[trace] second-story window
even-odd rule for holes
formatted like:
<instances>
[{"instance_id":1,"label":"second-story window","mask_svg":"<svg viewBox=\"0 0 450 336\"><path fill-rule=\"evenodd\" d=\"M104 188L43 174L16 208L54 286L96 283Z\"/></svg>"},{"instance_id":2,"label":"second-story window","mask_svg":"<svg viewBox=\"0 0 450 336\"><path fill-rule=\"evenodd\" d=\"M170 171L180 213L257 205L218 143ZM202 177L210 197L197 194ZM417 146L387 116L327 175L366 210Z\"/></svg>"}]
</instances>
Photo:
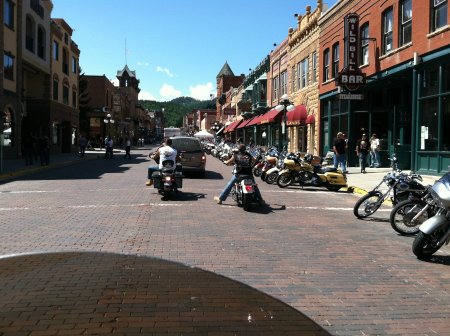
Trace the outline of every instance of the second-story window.
<instances>
[{"instance_id":1,"label":"second-story window","mask_svg":"<svg viewBox=\"0 0 450 336\"><path fill-rule=\"evenodd\" d=\"M446 0L431 0L432 4L431 9L431 31L434 31L438 29L447 25L447 11L448 1Z\"/></svg>"},{"instance_id":2,"label":"second-story window","mask_svg":"<svg viewBox=\"0 0 450 336\"><path fill-rule=\"evenodd\" d=\"M53 44L53 59L57 61L59 60L59 43L56 41L54 41Z\"/></svg>"},{"instance_id":3,"label":"second-story window","mask_svg":"<svg viewBox=\"0 0 450 336\"><path fill-rule=\"evenodd\" d=\"M306 88L304 87L308 86L308 75L309 65L308 58L305 58L305 59L301 61L301 71L300 75L301 79L300 84L300 88Z\"/></svg>"},{"instance_id":4,"label":"second-story window","mask_svg":"<svg viewBox=\"0 0 450 336\"><path fill-rule=\"evenodd\" d=\"M72 57L72 73L76 74L77 72L77 61L75 57Z\"/></svg>"},{"instance_id":5,"label":"second-story window","mask_svg":"<svg viewBox=\"0 0 450 336\"><path fill-rule=\"evenodd\" d=\"M69 88L65 83L63 86L63 103L66 105L70 104L69 103Z\"/></svg>"},{"instance_id":6,"label":"second-story window","mask_svg":"<svg viewBox=\"0 0 450 336\"><path fill-rule=\"evenodd\" d=\"M45 60L46 56L45 52L46 48L46 42L45 38L46 36L45 31L42 27L38 27L37 44L37 55L41 58Z\"/></svg>"},{"instance_id":7,"label":"second-story window","mask_svg":"<svg viewBox=\"0 0 450 336\"><path fill-rule=\"evenodd\" d=\"M63 73L67 74L67 76L69 71L68 69L69 65L68 64L68 53L66 49L64 48L63 47L62 68Z\"/></svg>"},{"instance_id":8,"label":"second-story window","mask_svg":"<svg viewBox=\"0 0 450 336\"><path fill-rule=\"evenodd\" d=\"M360 33L360 41L361 45L360 52L361 50L360 61L360 65L367 65L369 62L369 23L366 23L361 26Z\"/></svg>"},{"instance_id":9,"label":"second-story window","mask_svg":"<svg viewBox=\"0 0 450 336\"><path fill-rule=\"evenodd\" d=\"M278 76L274 78L273 78L272 82L272 86L273 100L278 100L278 86L279 80Z\"/></svg>"},{"instance_id":10,"label":"second-story window","mask_svg":"<svg viewBox=\"0 0 450 336\"><path fill-rule=\"evenodd\" d=\"M317 71L318 61L317 56L317 52L313 52L312 57L312 71L311 82L314 83L316 82Z\"/></svg>"},{"instance_id":11,"label":"second-story window","mask_svg":"<svg viewBox=\"0 0 450 336\"><path fill-rule=\"evenodd\" d=\"M332 50L333 50L332 59L332 73L331 78L337 78L339 70L339 45L337 42L335 45L334 43Z\"/></svg>"},{"instance_id":12,"label":"second-story window","mask_svg":"<svg viewBox=\"0 0 450 336\"><path fill-rule=\"evenodd\" d=\"M4 78L9 80L14 81L14 57L12 54L8 53L5 52L4 55L3 65L4 69Z\"/></svg>"},{"instance_id":13,"label":"second-story window","mask_svg":"<svg viewBox=\"0 0 450 336\"><path fill-rule=\"evenodd\" d=\"M400 23L400 41L399 45L401 46L411 42L412 40L412 0L403 0L401 3L401 7L400 16L401 14Z\"/></svg>"},{"instance_id":14,"label":"second-story window","mask_svg":"<svg viewBox=\"0 0 450 336\"><path fill-rule=\"evenodd\" d=\"M287 94L287 87L288 79L287 72L286 70L282 72L281 75L280 81L281 81L280 93L281 97L283 94Z\"/></svg>"},{"instance_id":15,"label":"second-story window","mask_svg":"<svg viewBox=\"0 0 450 336\"><path fill-rule=\"evenodd\" d=\"M382 27L383 31L382 40L382 54L386 54L387 53L393 49L393 10L394 9L390 8L383 13L382 18Z\"/></svg>"},{"instance_id":16,"label":"second-story window","mask_svg":"<svg viewBox=\"0 0 450 336\"><path fill-rule=\"evenodd\" d=\"M329 49L327 49L324 51L323 62L323 81L325 82L329 80L330 78L330 59L329 55L330 53Z\"/></svg>"},{"instance_id":17,"label":"second-story window","mask_svg":"<svg viewBox=\"0 0 450 336\"><path fill-rule=\"evenodd\" d=\"M14 29L14 3L10 0L4 0L4 25L10 28L10 29Z\"/></svg>"}]
</instances>

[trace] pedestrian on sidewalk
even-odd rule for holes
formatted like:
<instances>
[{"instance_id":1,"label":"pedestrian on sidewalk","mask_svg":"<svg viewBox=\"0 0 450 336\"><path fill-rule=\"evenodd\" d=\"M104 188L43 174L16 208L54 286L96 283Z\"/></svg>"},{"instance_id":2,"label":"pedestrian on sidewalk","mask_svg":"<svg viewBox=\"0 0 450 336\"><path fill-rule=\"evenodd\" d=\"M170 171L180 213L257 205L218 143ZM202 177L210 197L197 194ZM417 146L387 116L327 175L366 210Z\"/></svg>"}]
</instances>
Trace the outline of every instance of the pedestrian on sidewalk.
<instances>
[{"instance_id":1,"label":"pedestrian on sidewalk","mask_svg":"<svg viewBox=\"0 0 450 336\"><path fill-rule=\"evenodd\" d=\"M371 160L370 165L371 168L375 167L376 168L380 167L380 157L379 153L380 147L380 141L378 138L376 133L373 133L370 139L370 156Z\"/></svg>"},{"instance_id":2,"label":"pedestrian on sidewalk","mask_svg":"<svg viewBox=\"0 0 450 336\"><path fill-rule=\"evenodd\" d=\"M344 135L342 132L338 132L335 140L333 146L333 150L334 154L333 159L334 166L336 169L340 166L343 173L347 173L346 161L347 159L347 143L345 140Z\"/></svg>"},{"instance_id":3,"label":"pedestrian on sidewalk","mask_svg":"<svg viewBox=\"0 0 450 336\"><path fill-rule=\"evenodd\" d=\"M367 158L369 151L369 142L368 142L366 134L362 134L361 138L357 142L356 148L356 152L359 158L361 173L366 173L367 159Z\"/></svg>"},{"instance_id":4,"label":"pedestrian on sidewalk","mask_svg":"<svg viewBox=\"0 0 450 336\"><path fill-rule=\"evenodd\" d=\"M85 135L81 135L79 139L79 142L80 156L83 157L85 156L85 152L87 144L87 139L83 136Z\"/></svg>"},{"instance_id":5,"label":"pedestrian on sidewalk","mask_svg":"<svg viewBox=\"0 0 450 336\"><path fill-rule=\"evenodd\" d=\"M125 141L125 149L126 153L125 155L125 159L131 159L130 151L131 149L131 141L129 137L127 137Z\"/></svg>"},{"instance_id":6,"label":"pedestrian on sidewalk","mask_svg":"<svg viewBox=\"0 0 450 336\"><path fill-rule=\"evenodd\" d=\"M108 159L113 159L113 140L111 136L107 136L107 137L105 140L105 158Z\"/></svg>"},{"instance_id":7,"label":"pedestrian on sidewalk","mask_svg":"<svg viewBox=\"0 0 450 336\"><path fill-rule=\"evenodd\" d=\"M49 140L48 136L44 135L39 138L39 152L40 156L41 166L48 165L49 165Z\"/></svg>"},{"instance_id":8,"label":"pedestrian on sidewalk","mask_svg":"<svg viewBox=\"0 0 450 336\"><path fill-rule=\"evenodd\" d=\"M33 137L31 133L29 135L25 137L23 147L23 151L25 158L25 162L26 166L31 165L33 165L34 147L33 141Z\"/></svg>"}]
</instances>

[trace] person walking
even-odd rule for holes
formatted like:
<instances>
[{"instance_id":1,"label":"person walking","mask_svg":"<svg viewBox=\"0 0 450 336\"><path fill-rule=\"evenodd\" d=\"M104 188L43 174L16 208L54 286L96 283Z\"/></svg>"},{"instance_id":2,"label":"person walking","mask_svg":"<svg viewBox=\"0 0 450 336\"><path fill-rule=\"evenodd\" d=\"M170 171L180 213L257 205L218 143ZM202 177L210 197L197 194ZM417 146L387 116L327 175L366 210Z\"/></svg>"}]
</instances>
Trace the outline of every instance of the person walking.
<instances>
[{"instance_id":1,"label":"person walking","mask_svg":"<svg viewBox=\"0 0 450 336\"><path fill-rule=\"evenodd\" d=\"M48 136L44 135L39 138L39 150L41 166L48 165L49 165L49 140Z\"/></svg>"},{"instance_id":2,"label":"person walking","mask_svg":"<svg viewBox=\"0 0 450 336\"><path fill-rule=\"evenodd\" d=\"M334 154L333 159L334 166L336 169L340 166L343 173L347 173L347 168L346 164L347 156L347 143L345 140L344 135L342 132L338 132L335 140L333 146L333 150Z\"/></svg>"},{"instance_id":3,"label":"person walking","mask_svg":"<svg viewBox=\"0 0 450 336\"><path fill-rule=\"evenodd\" d=\"M23 147L23 151L25 158L25 162L26 166L31 165L33 165L33 155L34 157L33 151L34 153L33 137L31 133L26 137L25 136Z\"/></svg>"},{"instance_id":4,"label":"person walking","mask_svg":"<svg viewBox=\"0 0 450 336\"><path fill-rule=\"evenodd\" d=\"M367 156L369 152L369 143L366 134L362 134L362 138L357 141L356 150L356 152L359 158L361 173L366 173L367 157Z\"/></svg>"},{"instance_id":5,"label":"person walking","mask_svg":"<svg viewBox=\"0 0 450 336\"><path fill-rule=\"evenodd\" d=\"M83 157L85 156L85 152L87 144L87 139L83 136L85 135L81 135L79 139L79 142L80 156Z\"/></svg>"},{"instance_id":6,"label":"person walking","mask_svg":"<svg viewBox=\"0 0 450 336\"><path fill-rule=\"evenodd\" d=\"M131 141L129 137L127 137L125 141L125 149L126 153L125 155L125 159L131 159L130 151L131 149Z\"/></svg>"},{"instance_id":7,"label":"person walking","mask_svg":"<svg viewBox=\"0 0 450 336\"><path fill-rule=\"evenodd\" d=\"M376 168L380 167L380 157L379 153L380 147L380 141L378 138L376 133L373 133L370 139L370 155L371 161L370 166L371 168L375 167Z\"/></svg>"}]
</instances>

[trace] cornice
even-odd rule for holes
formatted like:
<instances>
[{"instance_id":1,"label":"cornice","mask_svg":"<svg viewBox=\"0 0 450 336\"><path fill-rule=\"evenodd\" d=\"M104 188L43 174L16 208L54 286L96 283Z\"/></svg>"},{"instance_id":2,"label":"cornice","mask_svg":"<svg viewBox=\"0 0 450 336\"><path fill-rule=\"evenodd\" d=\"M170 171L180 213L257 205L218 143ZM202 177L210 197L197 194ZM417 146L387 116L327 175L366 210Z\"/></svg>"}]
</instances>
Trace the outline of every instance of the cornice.
<instances>
[{"instance_id":1,"label":"cornice","mask_svg":"<svg viewBox=\"0 0 450 336\"><path fill-rule=\"evenodd\" d=\"M323 8L323 0L317 0L317 7L312 13L310 5L306 7L306 14L302 16L300 14L298 17L298 27L294 30L292 27L289 31L289 47L292 48L296 44L297 44L306 36L318 26L318 22L321 17Z\"/></svg>"}]
</instances>

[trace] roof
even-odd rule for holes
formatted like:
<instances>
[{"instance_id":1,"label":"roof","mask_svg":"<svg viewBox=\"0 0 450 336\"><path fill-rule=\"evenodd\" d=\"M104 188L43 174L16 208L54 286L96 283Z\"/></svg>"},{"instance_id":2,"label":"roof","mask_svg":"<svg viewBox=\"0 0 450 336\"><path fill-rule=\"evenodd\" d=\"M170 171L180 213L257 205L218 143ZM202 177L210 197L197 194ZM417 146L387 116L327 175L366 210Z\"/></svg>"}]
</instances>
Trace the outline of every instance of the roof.
<instances>
[{"instance_id":1,"label":"roof","mask_svg":"<svg viewBox=\"0 0 450 336\"><path fill-rule=\"evenodd\" d=\"M117 77L122 77L125 72L131 77L136 77L136 75L135 71L131 71L126 64L125 66L121 71L117 71Z\"/></svg>"},{"instance_id":2,"label":"roof","mask_svg":"<svg viewBox=\"0 0 450 336\"><path fill-rule=\"evenodd\" d=\"M224 76L235 76L233 72L227 62L226 61L219 73L216 77L217 78Z\"/></svg>"}]
</instances>

